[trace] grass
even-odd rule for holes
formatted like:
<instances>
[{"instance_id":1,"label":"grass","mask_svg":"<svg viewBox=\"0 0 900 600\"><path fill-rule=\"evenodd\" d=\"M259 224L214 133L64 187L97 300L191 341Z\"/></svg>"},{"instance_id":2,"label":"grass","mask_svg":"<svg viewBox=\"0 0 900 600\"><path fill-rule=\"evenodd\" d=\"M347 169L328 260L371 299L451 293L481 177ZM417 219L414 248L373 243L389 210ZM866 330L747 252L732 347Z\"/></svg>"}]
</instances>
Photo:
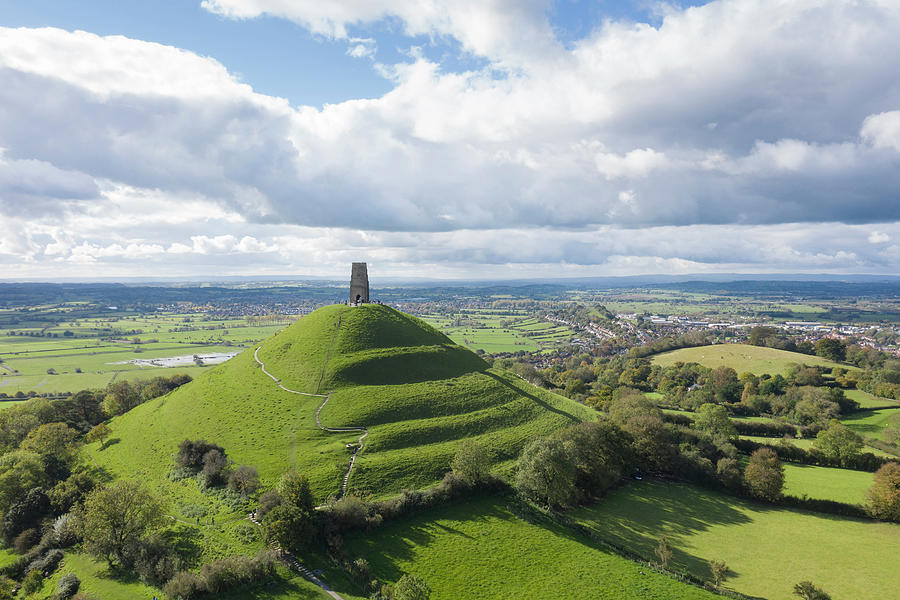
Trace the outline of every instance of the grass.
<instances>
[{"instance_id":1,"label":"grass","mask_svg":"<svg viewBox=\"0 0 900 600\"><path fill-rule=\"evenodd\" d=\"M719 344L692 348L685 348L660 354L653 357L653 362L664 367L673 365L678 362L697 363L709 368L721 366L729 366L739 373L749 372L759 375L766 373L773 374L785 374L791 363L804 364L812 366L840 367L846 369L856 369L856 367L841 365L817 356L743 344Z\"/></svg>"},{"instance_id":2,"label":"grass","mask_svg":"<svg viewBox=\"0 0 900 600\"><path fill-rule=\"evenodd\" d=\"M501 497L489 497L438 508L419 515L388 523L371 533L347 536L344 547L350 556L367 558L377 578L394 582L404 573L413 573L423 578L433 590L432 600L474 598L485 600L511 598L526 599L566 598L668 600L717 598L712 593L669 578L639 564L616 555L596 543L548 521L529 521L516 515L515 500Z\"/></svg>"},{"instance_id":3,"label":"grass","mask_svg":"<svg viewBox=\"0 0 900 600\"><path fill-rule=\"evenodd\" d=\"M332 427L363 425L371 430L349 481L352 490L381 497L397 493L405 487L422 487L440 480L462 438L475 437L493 449L496 464L508 462L529 439L595 416L594 410L533 386L508 373L491 368L475 354L456 345L437 330L415 318L385 306L369 305L357 308L338 305L321 308L260 345L259 356L287 388L308 392L335 390L320 416L322 424ZM292 467L307 475L319 502L338 492L350 458L346 445L357 440L359 433L331 434L317 429L314 416L323 398L293 394L278 388L258 367L251 349L220 366L212 367L194 381L166 395L138 407L111 422L113 440L102 452L96 444L87 446L96 463L115 476L149 481L175 503L206 505L219 521L239 516L237 511L210 501L192 480L173 482L166 479L179 443L186 438L204 438L222 445L233 462L257 467L264 487L272 485L283 472Z\"/></svg>"},{"instance_id":4,"label":"grass","mask_svg":"<svg viewBox=\"0 0 900 600\"><path fill-rule=\"evenodd\" d=\"M853 389L849 390L844 390L845 397L858 402L861 408L865 409L891 407L894 406L900 408L900 404L895 400L878 397L858 389Z\"/></svg>"},{"instance_id":5,"label":"grass","mask_svg":"<svg viewBox=\"0 0 900 600\"><path fill-rule=\"evenodd\" d=\"M900 407L896 408L892 408L871 410L861 410L841 418L840 421L848 427L864 437L870 437L880 439L882 438L884 428L891 416L900 414Z\"/></svg>"},{"instance_id":6,"label":"grass","mask_svg":"<svg viewBox=\"0 0 900 600\"><path fill-rule=\"evenodd\" d=\"M873 482L873 473L844 469L816 466L784 462L785 482L784 493L799 497L808 496L809 498L829 500L854 504L864 504L866 500L866 492Z\"/></svg>"},{"instance_id":7,"label":"grass","mask_svg":"<svg viewBox=\"0 0 900 600\"><path fill-rule=\"evenodd\" d=\"M139 366L122 362L132 360L239 351L273 334L291 319L279 324L250 325L245 319L213 319L205 315L161 313L143 316L111 316L104 318L83 318L60 324L41 323L8 325L0 331L0 392L12 395L19 391L56 394L103 387L115 380L132 380L181 372L197 376L204 368L193 366L164 368ZM53 369L57 374L47 374L48 369Z\"/></svg>"},{"instance_id":8,"label":"grass","mask_svg":"<svg viewBox=\"0 0 900 600\"><path fill-rule=\"evenodd\" d=\"M508 353L520 351L538 351L543 349L554 348L569 341L576 332L570 328L541 320L530 315L524 311L509 309L505 310L491 309L468 309L452 315L440 314L423 314L422 319L444 332L453 342L472 350L482 350L489 353Z\"/></svg>"},{"instance_id":9,"label":"grass","mask_svg":"<svg viewBox=\"0 0 900 600\"><path fill-rule=\"evenodd\" d=\"M894 562L888 558L900 552L900 525L853 519L757 504L719 493L684 485L640 482L621 488L596 505L573 511L571 516L604 537L651 559L659 535L668 535L675 551L674 566L703 577L709 577L707 560L725 560L730 570L726 586L740 592L773 600L792 600L792 586L801 580L812 580L835 598L897 598Z\"/></svg>"},{"instance_id":10,"label":"grass","mask_svg":"<svg viewBox=\"0 0 900 600\"><path fill-rule=\"evenodd\" d=\"M65 574L74 572L81 580L80 591L105 600L127 600L159 598L165 598L160 589L142 583L136 576L123 576L110 572L106 563L96 560L84 553L68 551L65 555L61 567L50 577L46 580L44 586L36 597L45 598L55 593L58 580ZM237 589L229 593L218 595L217 598L224 600L290 600L325 599L329 597L323 590L300 576L280 567L277 576L273 579Z\"/></svg>"}]
</instances>

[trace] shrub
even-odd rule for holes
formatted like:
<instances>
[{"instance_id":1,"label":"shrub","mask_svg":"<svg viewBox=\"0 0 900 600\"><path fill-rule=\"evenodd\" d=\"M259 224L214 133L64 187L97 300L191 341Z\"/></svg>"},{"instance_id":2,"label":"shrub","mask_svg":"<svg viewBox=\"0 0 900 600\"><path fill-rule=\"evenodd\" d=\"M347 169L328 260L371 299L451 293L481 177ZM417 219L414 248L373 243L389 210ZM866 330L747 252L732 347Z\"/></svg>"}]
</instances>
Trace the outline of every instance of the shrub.
<instances>
[{"instance_id":1,"label":"shrub","mask_svg":"<svg viewBox=\"0 0 900 600\"><path fill-rule=\"evenodd\" d=\"M250 523L243 522L234 527L234 535L242 542L246 544L250 544L259 540L259 534L257 526Z\"/></svg>"},{"instance_id":2,"label":"shrub","mask_svg":"<svg viewBox=\"0 0 900 600\"><path fill-rule=\"evenodd\" d=\"M212 487L223 484L226 479L226 471L228 467L228 461L224 453L218 449L211 449L204 454L202 461L201 477L203 484L207 487Z\"/></svg>"},{"instance_id":3,"label":"shrub","mask_svg":"<svg viewBox=\"0 0 900 600\"><path fill-rule=\"evenodd\" d=\"M182 567L182 561L164 539L154 534L138 543L134 553L134 569L144 583L156 586L161 586L172 578Z\"/></svg>"},{"instance_id":4,"label":"shrub","mask_svg":"<svg viewBox=\"0 0 900 600\"><path fill-rule=\"evenodd\" d=\"M68 600L76 594L80 586L80 579L73 573L67 573L60 578L57 584L57 589L55 597L55 600Z\"/></svg>"},{"instance_id":5,"label":"shrub","mask_svg":"<svg viewBox=\"0 0 900 600\"><path fill-rule=\"evenodd\" d=\"M194 441L186 439L179 445L179 450L175 459L177 466L198 469L202 468L204 456L211 450L216 450L224 455L224 449L220 446L206 441L202 439Z\"/></svg>"},{"instance_id":6,"label":"shrub","mask_svg":"<svg viewBox=\"0 0 900 600\"><path fill-rule=\"evenodd\" d=\"M182 571L175 574L164 587L164 593L173 600L190 600L199 597L206 592L206 588L204 580L197 574L187 571Z\"/></svg>"},{"instance_id":7,"label":"shrub","mask_svg":"<svg viewBox=\"0 0 900 600\"><path fill-rule=\"evenodd\" d=\"M13 543L13 547L14 551L20 554L24 554L38 543L41 538L40 534L37 529L31 528L23 531L14 538Z\"/></svg>"},{"instance_id":8,"label":"shrub","mask_svg":"<svg viewBox=\"0 0 900 600\"><path fill-rule=\"evenodd\" d=\"M53 549L48 551L42 556L31 562L28 566L29 571L35 570L41 573L53 573L63 558L63 552L58 549Z\"/></svg>"},{"instance_id":9,"label":"shrub","mask_svg":"<svg viewBox=\"0 0 900 600\"><path fill-rule=\"evenodd\" d=\"M258 507L256 513L258 520L262 520L269 511L283 503L283 500L279 493L275 490L270 490L259 496Z\"/></svg>"},{"instance_id":10,"label":"shrub","mask_svg":"<svg viewBox=\"0 0 900 600\"><path fill-rule=\"evenodd\" d=\"M39 590L40 590L43 585L43 576L41 571L36 569L31 569L22 582L22 590L26 596L33 594Z\"/></svg>"},{"instance_id":11,"label":"shrub","mask_svg":"<svg viewBox=\"0 0 900 600\"><path fill-rule=\"evenodd\" d=\"M245 497L256 490L259 485L259 476L257 471L253 466L242 465L233 471L228 478L228 487L233 490L239 492Z\"/></svg>"}]
</instances>

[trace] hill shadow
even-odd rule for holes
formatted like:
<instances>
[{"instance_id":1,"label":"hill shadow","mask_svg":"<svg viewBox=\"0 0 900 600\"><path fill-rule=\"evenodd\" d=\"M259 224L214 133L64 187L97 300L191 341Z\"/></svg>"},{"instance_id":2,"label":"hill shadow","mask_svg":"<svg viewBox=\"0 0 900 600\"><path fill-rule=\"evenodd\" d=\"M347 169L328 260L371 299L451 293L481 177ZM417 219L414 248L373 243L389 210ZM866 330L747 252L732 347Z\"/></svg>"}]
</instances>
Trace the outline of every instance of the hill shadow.
<instances>
[{"instance_id":1,"label":"hill shadow","mask_svg":"<svg viewBox=\"0 0 900 600\"><path fill-rule=\"evenodd\" d=\"M525 397L531 400L546 410L566 417L576 424L582 420L567 412L553 406L547 402L524 390L513 385L508 381L496 374L485 370L484 374L492 378L499 383L512 390L517 394Z\"/></svg>"},{"instance_id":2,"label":"hill shadow","mask_svg":"<svg viewBox=\"0 0 900 600\"><path fill-rule=\"evenodd\" d=\"M602 500L593 506L573 511L570 516L586 526L599 537L613 545L651 561L657 561L654 551L662 534L669 536L674 554L674 562L696 575L705 578L709 577L708 560L716 557L698 557L684 550L690 537L720 525L739 525L752 523L752 518L734 506L741 504L740 500L683 485L677 485L677 493L673 493L674 489L671 484L645 482L629 484L627 488L632 505L624 508L611 507L609 511L603 510L606 500Z\"/></svg>"},{"instance_id":3,"label":"hill shadow","mask_svg":"<svg viewBox=\"0 0 900 600\"><path fill-rule=\"evenodd\" d=\"M328 378L330 385L343 382L359 385L398 385L456 378L475 371L484 371L488 366L481 358L465 349L453 346L423 346L410 348L394 348L387 351L380 350L363 352L348 356L343 364L337 363Z\"/></svg>"}]
</instances>

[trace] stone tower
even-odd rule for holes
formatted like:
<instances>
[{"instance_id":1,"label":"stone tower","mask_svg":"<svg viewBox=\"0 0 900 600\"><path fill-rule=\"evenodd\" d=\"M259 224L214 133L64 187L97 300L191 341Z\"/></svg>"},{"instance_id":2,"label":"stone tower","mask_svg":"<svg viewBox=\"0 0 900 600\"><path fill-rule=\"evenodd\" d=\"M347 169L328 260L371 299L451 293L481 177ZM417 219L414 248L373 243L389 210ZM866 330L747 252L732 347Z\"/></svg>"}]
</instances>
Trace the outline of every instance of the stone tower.
<instances>
[{"instance_id":1,"label":"stone tower","mask_svg":"<svg viewBox=\"0 0 900 600\"><path fill-rule=\"evenodd\" d=\"M350 290L350 303L365 303L369 302L369 286L367 272L367 265L363 262L353 262L352 266Z\"/></svg>"}]
</instances>

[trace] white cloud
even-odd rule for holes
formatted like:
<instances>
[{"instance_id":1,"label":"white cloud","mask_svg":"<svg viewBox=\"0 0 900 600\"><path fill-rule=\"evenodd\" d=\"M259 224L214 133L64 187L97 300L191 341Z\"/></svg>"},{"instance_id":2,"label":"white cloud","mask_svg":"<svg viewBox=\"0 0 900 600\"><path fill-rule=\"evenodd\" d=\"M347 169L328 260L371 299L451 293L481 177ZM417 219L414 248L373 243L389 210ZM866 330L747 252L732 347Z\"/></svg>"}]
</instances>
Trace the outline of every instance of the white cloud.
<instances>
[{"instance_id":1,"label":"white cloud","mask_svg":"<svg viewBox=\"0 0 900 600\"><path fill-rule=\"evenodd\" d=\"M567 49L557 42L544 15L550 0L323 2L275 0L206 0L206 9L237 19L265 14L289 18L317 34L345 40L351 55L368 58L378 45L365 28L383 19L398 19L407 34L453 37L465 51L487 58L487 67L457 74L411 50L407 63L378 66L395 87L382 97L307 108L254 92L215 60L163 45L56 29L0 29L0 216L21 229L0 242L0 253L25 260L139 261L234 259L234 269L254 263L296 268L339 263L362 251L399 265L536 264L613 268L642 265L741 265L880 269L890 256L850 223L878 223L878 234L895 240L900 213L897 153L900 149L900 35L900 5L886 0L865 2L722 0L684 10L669 8L660 27L608 21ZM803 244L785 241L795 229L823 231L846 233L846 244L832 248L833 239L801 236ZM765 248L736 232L768 232Z\"/></svg>"},{"instance_id":2,"label":"white cloud","mask_svg":"<svg viewBox=\"0 0 900 600\"><path fill-rule=\"evenodd\" d=\"M456 0L449 2L430 0L384 0L377 2L353 0L331 0L324 2L317 0L203 0L202 6L209 11L236 19L254 18L265 14L292 20L316 34L341 39L350 37L349 29L391 18L399 19L408 35L450 36L458 40L467 51L516 66L523 66L528 58L561 54L562 50L544 16L552 4L550 0Z\"/></svg>"},{"instance_id":3,"label":"white cloud","mask_svg":"<svg viewBox=\"0 0 900 600\"><path fill-rule=\"evenodd\" d=\"M891 237L884 233L876 231L872 231L869 235L867 239L872 244L882 244L890 241Z\"/></svg>"},{"instance_id":4,"label":"white cloud","mask_svg":"<svg viewBox=\"0 0 900 600\"><path fill-rule=\"evenodd\" d=\"M346 54L355 58L365 58L374 59L377 49L376 41L372 38L351 38L348 40L349 44Z\"/></svg>"},{"instance_id":5,"label":"white cloud","mask_svg":"<svg viewBox=\"0 0 900 600\"><path fill-rule=\"evenodd\" d=\"M900 153L900 110L896 110L868 116L863 123L861 131L861 137L876 148L890 148Z\"/></svg>"}]
</instances>

